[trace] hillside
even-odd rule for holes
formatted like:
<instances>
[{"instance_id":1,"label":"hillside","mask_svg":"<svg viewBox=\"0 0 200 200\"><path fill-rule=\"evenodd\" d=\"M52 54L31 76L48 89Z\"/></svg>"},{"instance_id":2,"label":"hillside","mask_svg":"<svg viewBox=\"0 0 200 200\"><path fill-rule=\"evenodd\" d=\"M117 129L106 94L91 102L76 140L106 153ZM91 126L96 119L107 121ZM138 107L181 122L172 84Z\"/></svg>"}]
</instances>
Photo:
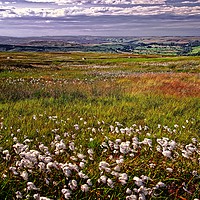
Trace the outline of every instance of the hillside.
<instances>
[{"instance_id":1,"label":"hillside","mask_svg":"<svg viewBox=\"0 0 200 200\"><path fill-rule=\"evenodd\" d=\"M24 38L12 37L6 37L0 36L0 51L4 51L21 52L25 51L42 52L67 52L72 51L95 52L127 53L142 54L151 54L174 55L200 55L200 37L111 37L77 36L63 36L29 37Z\"/></svg>"}]
</instances>

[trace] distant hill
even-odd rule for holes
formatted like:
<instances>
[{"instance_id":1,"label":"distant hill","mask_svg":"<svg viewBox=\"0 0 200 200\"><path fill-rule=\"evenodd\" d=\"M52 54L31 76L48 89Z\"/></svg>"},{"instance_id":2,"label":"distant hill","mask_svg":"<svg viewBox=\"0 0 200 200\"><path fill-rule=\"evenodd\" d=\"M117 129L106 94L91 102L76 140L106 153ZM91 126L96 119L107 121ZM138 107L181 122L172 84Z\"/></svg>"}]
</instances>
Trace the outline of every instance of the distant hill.
<instances>
[{"instance_id":1,"label":"distant hill","mask_svg":"<svg viewBox=\"0 0 200 200\"><path fill-rule=\"evenodd\" d=\"M125 52L141 54L153 54L176 55L200 55L200 37L108 37L86 36L56 36L34 37L24 37L26 38L12 37L0 36L0 51L26 51L43 52L74 51L80 51L109 52Z\"/></svg>"}]
</instances>

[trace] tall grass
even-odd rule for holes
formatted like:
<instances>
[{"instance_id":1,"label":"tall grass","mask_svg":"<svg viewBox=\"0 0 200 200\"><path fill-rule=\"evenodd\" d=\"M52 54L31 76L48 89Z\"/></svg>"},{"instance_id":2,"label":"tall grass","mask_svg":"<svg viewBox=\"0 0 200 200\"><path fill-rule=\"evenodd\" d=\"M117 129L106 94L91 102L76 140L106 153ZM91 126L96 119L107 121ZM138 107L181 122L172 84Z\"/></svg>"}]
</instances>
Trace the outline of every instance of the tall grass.
<instances>
[{"instance_id":1,"label":"tall grass","mask_svg":"<svg viewBox=\"0 0 200 200\"><path fill-rule=\"evenodd\" d=\"M198 73L134 73L131 66L100 66L64 65L59 69L50 65L33 69L13 68L4 69L0 76L0 177L0 199L140 199L200 199L199 191L200 137L200 83ZM29 63L32 55L34 56L31 62L39 60L38 54L15 54L17 59L24 58L20 62ZM50 60L57 56L55 65L59 65L59 61L64 59L62 54L45 54L46 60ZM75 53L69 55L74 62L80 61L84 54ZM157 65L155 71L162 71L161 60L155 61ZM105 54L91 54L91 58L105 56ZM124 55L119 55L123 61ZM178 57L172 60L183 59ZM117 57L111 53L111 57ZM170 58L159 58L165 60Z\"/></svg>"}]
</instances>

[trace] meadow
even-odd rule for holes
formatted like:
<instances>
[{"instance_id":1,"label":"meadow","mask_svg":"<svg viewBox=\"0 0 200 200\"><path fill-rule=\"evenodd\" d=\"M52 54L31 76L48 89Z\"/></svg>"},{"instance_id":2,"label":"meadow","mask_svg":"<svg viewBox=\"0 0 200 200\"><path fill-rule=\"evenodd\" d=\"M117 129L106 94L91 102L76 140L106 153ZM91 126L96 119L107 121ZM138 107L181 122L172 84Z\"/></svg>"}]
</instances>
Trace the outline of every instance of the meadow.
<instances>
[{"instance_id":1,"label":"meadow","mask_svg":"<svg viewBox=\"0 0 200 200\"><path fill-rule=\"evenodd\" d=\"M200 58L196 56L182 56L143 55L125 54L69 52L65 53L21 53L1 52L0 57L0 194L0 199L34 199L38 200L59 199L114 199L140 200L151 199L168 199L195 200L200 199L200 78Z\"/></svg>"}]
</instances>

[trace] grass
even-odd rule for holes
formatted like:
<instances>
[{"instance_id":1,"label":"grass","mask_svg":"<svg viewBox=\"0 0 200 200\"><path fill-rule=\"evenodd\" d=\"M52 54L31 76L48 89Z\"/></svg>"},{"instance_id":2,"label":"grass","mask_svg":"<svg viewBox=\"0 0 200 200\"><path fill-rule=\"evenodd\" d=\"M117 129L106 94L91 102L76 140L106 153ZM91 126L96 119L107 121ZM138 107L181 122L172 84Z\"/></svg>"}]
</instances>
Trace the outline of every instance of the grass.
<instances>
[{"instance_id":1,"label":"grass","mask_svg":"<svg viewBox=\"0 0 200 200\"><path fill-rule=\"evenodd\" d=\"M199 57L170 57L115 54L78 53L1 53L0 94L0 195L1 199L43 199L38 197L40 196L44 199L181 199L199 199L199 175L199 158L200 145L199 141L200 119L200 94ZM7 60L8 56L13 58Z\"/></svg>"},{"instance_id":2,"label":"grass","mask_svg":"<svg viewBox=\"0 0 200 200\"><path fill-rule=\"evenodd\" d=\"M192 47L191 55L192 54L196 54L200 52L200 46L195 46L197 47Z\"/></svg>"}]
</instances>

